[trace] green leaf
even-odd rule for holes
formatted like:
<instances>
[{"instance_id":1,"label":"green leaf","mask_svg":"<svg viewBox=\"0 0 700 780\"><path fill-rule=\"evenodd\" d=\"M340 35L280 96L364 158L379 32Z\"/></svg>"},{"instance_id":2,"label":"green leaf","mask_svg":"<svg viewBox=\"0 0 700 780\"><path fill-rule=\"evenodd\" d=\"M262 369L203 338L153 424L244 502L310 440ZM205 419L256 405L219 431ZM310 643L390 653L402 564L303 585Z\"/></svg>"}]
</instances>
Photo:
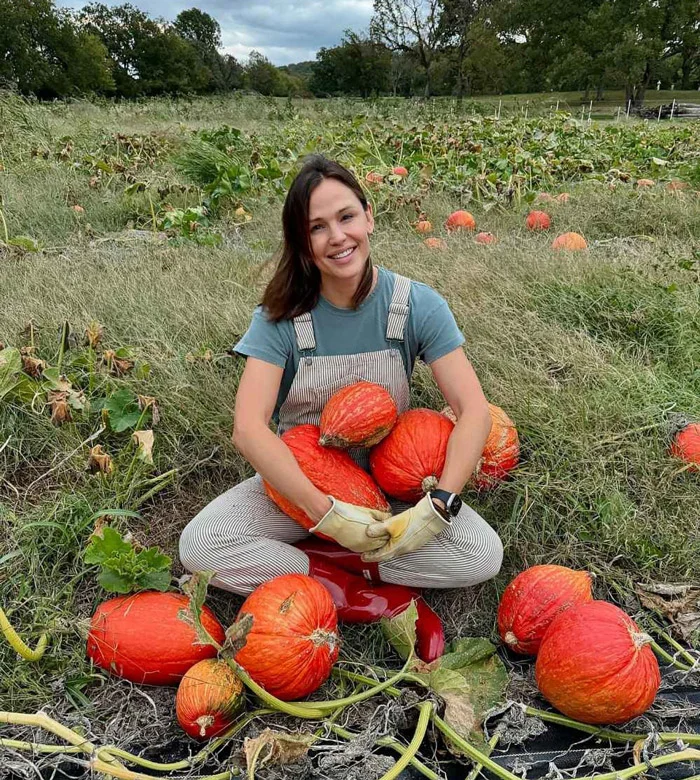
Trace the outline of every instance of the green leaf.
<instances>
[{"instance_id":1,"label":"green leaf","mask_svg":"<svg viewBox=\"0 0 700 780\"><path fill-rule=\"evenodd\" d=\"M87 547L84 554L84 559L87 564L101 564L110 557L128 554L133 551L132 545L123 540L119 532L108 526L106 526L102 529L101 534L93 534Z\"/></svg>"},{"instance_id":2,"label":"green leaf","mask_svg":"<svg viewBox=\"0 0 700 780\"><path fill-rule=\"evenodd\" d=\"M28 252L40 252L40 245L33 237L19 235L21 236L14 236L7 241L8 245L16 247Z\"/></svg>"},{"instance_id":3,"label":"green leaf","mask_svg":"<svg viewBox=\"0 0 700 780\"><path fill-rule=\"evenodd\" d=\"M477 747L484 747L484 740L481 728L485 714L503 700L508 680L508 673L502 661L496 654L494 645L486 638L460 638L451 644L444 655L431 664L419 666L414 673L425 681L429 687L446 702L444 719L462 736ZM448 744L449 749L456 755L462 754L454 744Z\"/></svg>"},{"instance_id":4,"label":"green leaf","mask_svg":"<svg viewBox=\"0 0 700 780\"><path fill-rule=\"evenodd\" d=\"M163 592L167 591L170 585L171 575L169 569L166 571L152 571L138 577L137 584L143 589L151 589Z\"/></svg>"},{"instance_id":5,"label":"green leaf","mask_svg":"<svg viewBox=\"0 0 700 780\"><path fill-rule=\"evenodd\" d=\"M385 637L403 659L406 660L412 652L415 646L416 640L416 631L415 624L418 617L415 602L412 600L409 606L401 613L392 618L382 618L381 623L381 628Z\"/></svg>"},{"instance_id":6,"label":"green leaf","mask_svg":"<svg viewBox=\"0 0 700 780\"><path fill-rule=\"evenodd\" d=\"M131 579L123 575L112 569L105 569L98 575L98 582L106 591L111 592L125 594L133 590L133 584Z\"/></svg>"},{"instance_id":7,"label":"green leaf","mask_svg":"<svg viewBox=\"0 0 700 780\"><path fill-rule=\"evenodd\" d=\"M127 388L122 388L111 395L107 398L104 404L104 408L108 414L110 426L115 432L122 432L137 425L141 416L141 411L138 405L138 397Z\"/></svg>"},{"instance_id":8,"label":"green leaf","mask_svg":"<svg viewBox=\"0 0 700 780\"><path fill-rule=\"evenodd\" d=\"M22 370L22 364L21 355L18 349L11 347L7 347L0 351L0 400L11 393L16 387L18 380L18 376Z\"/></svg>"},{"instance_id":9,"label":"green leaf","mask_svg":"<svg viewBox=\"0 0 700 780\"><path fill-rule=\"evenodd\" d=\"M162 553L159 548L154 546L147 549L139 551L137 558L142 567L149 572L159 573L164 570L169 570L173 560L168 556Z\"/></svg>"}]
</instances>

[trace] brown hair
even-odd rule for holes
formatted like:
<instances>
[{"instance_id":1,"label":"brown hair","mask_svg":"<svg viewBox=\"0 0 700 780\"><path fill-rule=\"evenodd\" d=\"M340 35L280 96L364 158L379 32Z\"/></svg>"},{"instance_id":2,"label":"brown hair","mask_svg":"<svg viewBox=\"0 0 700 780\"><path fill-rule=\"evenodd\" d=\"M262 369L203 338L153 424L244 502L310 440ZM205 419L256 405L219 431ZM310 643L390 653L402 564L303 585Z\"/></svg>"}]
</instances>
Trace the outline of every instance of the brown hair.
<instances>
[{"instance_id":1,"label":"brown hair","mask_svg":"<svg viewBox=\"0 0 700 780\"><path fill-rule=\"evenodd\" d=\"M275 322L285 319L291 319L314 308L320 298L321 275L313 260L309 227L309 205L311 193L326 178L336 179L353 191L366 211L368 207L366 196L354 175L342 165L316 153L306 159L303 166L291 184L284 203L282 215L284 237L276 269L264 292L262 303L268 318ZM353 308L357 308L370 292L373 279L372 257L368 257L365 271L352 301Z\"/></svg>"}]
</instances>

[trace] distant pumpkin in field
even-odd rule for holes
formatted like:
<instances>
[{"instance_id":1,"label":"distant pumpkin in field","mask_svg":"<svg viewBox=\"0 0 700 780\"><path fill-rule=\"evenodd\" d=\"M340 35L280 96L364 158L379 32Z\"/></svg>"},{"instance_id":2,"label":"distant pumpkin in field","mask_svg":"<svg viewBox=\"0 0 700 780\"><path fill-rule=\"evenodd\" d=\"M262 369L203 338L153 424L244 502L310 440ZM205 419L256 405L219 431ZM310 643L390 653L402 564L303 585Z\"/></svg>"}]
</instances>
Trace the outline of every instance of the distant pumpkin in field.
<instances>
[{"instance_id":1,"label":"distant pumpkin in field","mask_svg":"<svg viewBox=\"0 0 700 780\"><path fill-rule=\"evenodd\" d=\"M451 232L462 230L467 230L471 231L475 229L476 225L473 215L467 211L461 210L457 210L451 214L446 221L445 225L448 231Z\"/></svg>"},{"instance_id":2,"label":"distant pumpkin in field","mask_svg":"<svg viewBox=\"0 0 700 780\"><path fill-rule=\"evenodd\" d=\"M445 241L439 238L435 237L429 237L423 241L426 247L433 249L438 249L443 250L447 248L447 245Z\"/></svg>"},{"instance_id":3,"label":"distant pumpkin in field","mask_svg":"<svg viewBox=\"0 0 700 780\"><path fill-rule=\"evenodd\" d=\"M405 177L408 176L408 170L403 166L395 166L392 170L393 174L401 177Z\"/></svg>"},{"instance_id":4,"label":"distant pumpkin in field","mask_svg":"<svg viewBox=\"0 0 700 780\"><path fill-rule=\"evenodd\" d=\"M433 227L431 222L427 220L423 219L415 223L415 227L418 233L425 234L432 232Z\"/></svg>"},{"instance_id":5,"label":"distant pumpkin in field","mask_svg":"<svg viewBox=\"0 0 700 780\"><path fill-rule=\"evenodd\" d=\"M560 203L564 204L569 202L570 200L570 195L568 192L564 192L559 194L556 198L556 200Z\"/></svg>"},{"instance_id":6,"label":"distant pumpkin in field","mask_svg":"<svg viewBox=\"0 0 700 780\"><path fill-rule=\"evenodd\" d=\"M547 230L551 225L551 217L544 211L533 210L528 215L526 219L526 226L530 231Z\"/></svg>"},{"instance_id":7,"label":"distant pumpkin in field","mask_svg":"<svg viewBox=\"0 0 700 780\"><path fill-rule=\"evenodd\" d=\"M475 238L475 242L484 245L494 244L497 240L494 234L490 232L479 232Z\"/></svg>"},{"instance_id":8,"label":"distant pumpkin in field","mask_svg":"<svg viewBox=\"0 0 700 780\"><path fill-rule=\"evenodd\" d=\"M656 184L654 180L645 178L642 178L637 180L636 184L637 188L647 188L652 187Z\"/></svg>"},{"instance_id":9,"label":"distant pumpkin in field","mask_svg":"<svg viewBox=\"0 0 700 780\"><path fill-rule=\"evenodd\" d=\"M559 250L577 251L587 249L587 243L583 236L575 232L567 232L556 237L552 243L552 249Z\"/></svg>"},{"instance_id":10,"label":"distant pumpkin in field","mask_svg":"<svg viewBox=\"0 0 700 780\"><path fill-rule=\"evenodd\" d=\"M370 184L379 184L384 181L384 177L380 174L373 171L369 171L365 177L365 181Z\"/></svg>"}]
</instances>

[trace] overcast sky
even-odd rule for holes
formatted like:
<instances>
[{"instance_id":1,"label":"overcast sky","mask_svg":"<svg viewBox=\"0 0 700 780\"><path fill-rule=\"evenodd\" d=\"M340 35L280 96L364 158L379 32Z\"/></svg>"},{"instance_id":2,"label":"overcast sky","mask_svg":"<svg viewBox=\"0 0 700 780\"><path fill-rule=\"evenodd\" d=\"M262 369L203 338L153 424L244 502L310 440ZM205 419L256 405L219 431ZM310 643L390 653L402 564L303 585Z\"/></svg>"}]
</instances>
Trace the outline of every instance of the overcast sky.
<instances>
[{"instance_id":1,"label":"overcast sky","mask_svg":"<svg viewBox=\"0 0 700 780\"><path fill-rule=\"evenodd\" d=\"M359 32L367 29L372 14L373 0L229 0L130 0L132 4L151 14L173 20L181 10L196 7L208 13L218 21L222 30L223 50L244 61L253 48L260 52L276 65L315 59L316 52L323 46L330 47L338 44L346 28ZM87 3L80 0L57 0L58 5L78 9ZM102 0L108 5L119 5L127 0Z\"/></svg>"}]
</instances>

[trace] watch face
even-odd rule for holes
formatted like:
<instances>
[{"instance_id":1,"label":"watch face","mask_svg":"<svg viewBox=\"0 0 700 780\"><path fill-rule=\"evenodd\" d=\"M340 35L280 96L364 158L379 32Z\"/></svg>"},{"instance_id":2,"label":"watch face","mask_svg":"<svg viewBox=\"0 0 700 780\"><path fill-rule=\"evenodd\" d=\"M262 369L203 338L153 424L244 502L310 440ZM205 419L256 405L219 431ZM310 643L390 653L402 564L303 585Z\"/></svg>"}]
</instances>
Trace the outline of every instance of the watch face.
<instances>
[{"instance_id":1,"label":"watch face","mask_svg":"<svg viewBox=\"0 0 700 780\"><path fill-rule=\"evenodd\" d=\"M462 500L458 495L454 495L449 507L449 512L453 517L457 516L462 506Z\"/></svg>"}]
</instances>

